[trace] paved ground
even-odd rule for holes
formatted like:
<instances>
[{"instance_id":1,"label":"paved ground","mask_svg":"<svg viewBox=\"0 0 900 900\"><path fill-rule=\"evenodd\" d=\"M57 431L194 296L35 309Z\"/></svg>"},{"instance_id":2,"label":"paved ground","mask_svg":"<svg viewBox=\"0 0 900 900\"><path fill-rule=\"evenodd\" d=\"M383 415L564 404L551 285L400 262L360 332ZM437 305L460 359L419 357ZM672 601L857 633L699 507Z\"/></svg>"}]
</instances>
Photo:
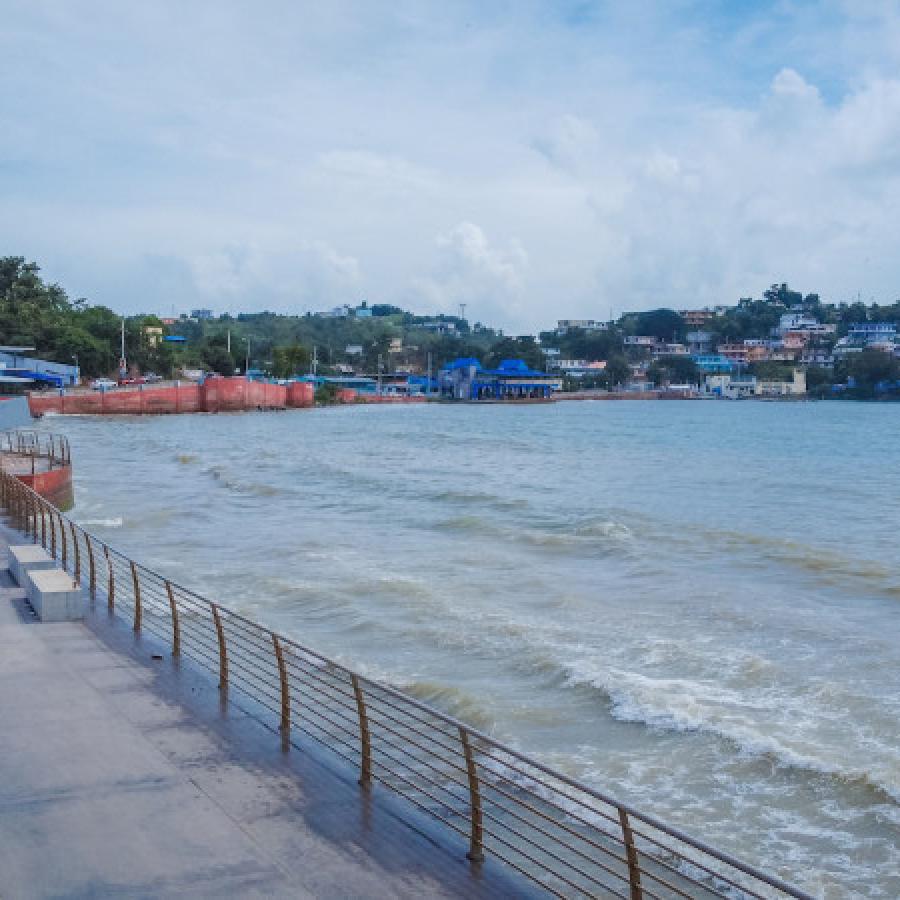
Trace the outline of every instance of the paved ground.
<instances>
[{"instance_id":1,"label":"paved ground","mask_svg":"<svg viewBox=\"0 0 900 900\"><path fill-rule=\"evenodd\" d=\"M46 457L28 457L23 455L0 452L0 469L11 474L17 475L50 472L51 466L50 460Z\"/></svg>"},{"instance_id":2,"label":"paved ground","mask_svg":"<svg viewBox=\"0 0 900 900\"><path fill-rule=\"evenodd\" d=\"M533 896L531 889L490 861L476 866L465 859L466 847L382 792L368 796L356 783L355 774L313 751L282 751L280 739L254 716L221 702L215 683L203 673L151 655L157 648L100 610L81 623L43 624L36 622L6 570L6 545L23 539L0 527L0 894L1 898L160 897L267 897L388 898Z\"/></svg>"}]
</instances>

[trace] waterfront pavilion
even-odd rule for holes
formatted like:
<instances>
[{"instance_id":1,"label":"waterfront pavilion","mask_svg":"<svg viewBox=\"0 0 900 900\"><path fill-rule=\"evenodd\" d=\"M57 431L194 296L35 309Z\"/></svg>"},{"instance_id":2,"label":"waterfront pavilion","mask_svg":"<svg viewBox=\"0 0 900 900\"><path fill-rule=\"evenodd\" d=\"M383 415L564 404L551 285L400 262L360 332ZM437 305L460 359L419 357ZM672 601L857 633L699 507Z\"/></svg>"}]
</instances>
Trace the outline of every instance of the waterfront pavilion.
<instances>
[{"instance_id":1,"label":"waterfront pavilion","mask_svg":"<svg viewBox=\"0 0 900 900\"><path fill-rule=\"evenodd\" d=\"M560 378L532 369L521 359L506 359L495 369L485 369L477 358L458 358L440 370L440 386L442 396L460 400L506 400L549 399L553 391L561 388Z\"/></svg>"}]
</instances>

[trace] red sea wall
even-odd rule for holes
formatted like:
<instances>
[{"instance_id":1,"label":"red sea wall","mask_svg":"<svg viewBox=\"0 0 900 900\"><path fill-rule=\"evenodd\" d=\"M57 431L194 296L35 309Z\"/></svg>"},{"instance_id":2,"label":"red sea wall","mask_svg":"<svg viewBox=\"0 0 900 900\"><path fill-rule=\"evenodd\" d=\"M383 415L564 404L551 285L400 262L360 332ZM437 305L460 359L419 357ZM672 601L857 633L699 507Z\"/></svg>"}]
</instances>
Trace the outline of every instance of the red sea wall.
<instances>
[{"instance_id":1,"label":"red sea wall","mask_svg":"<svg viewBox=\"0 0 900 900\"><path fill-rule=\"evenodd\" d=\"M81 392L65 394L53 393L33 393L28 396L29 410L34 417L48 413L69 414L171 414L195 412L222 412L254 409L299 408L313 406L314 389L312 383L298 382L282 385L252 381L240 377L207 379L202 385L188 383L184 385L121 390Z\"/></svg>"},{"instance_id":2,"label":"red sea wall","mask_svg":"<svg viewBox=\"0 0 900 900\"><path fill-rule=\"evenodd\" d=\"M18 475L17 478L51 503L61 509L66 510L72 506L73 500L72 469L68 464L45 472L39 472L33 475Z\"/></svg>"}]
</instances>

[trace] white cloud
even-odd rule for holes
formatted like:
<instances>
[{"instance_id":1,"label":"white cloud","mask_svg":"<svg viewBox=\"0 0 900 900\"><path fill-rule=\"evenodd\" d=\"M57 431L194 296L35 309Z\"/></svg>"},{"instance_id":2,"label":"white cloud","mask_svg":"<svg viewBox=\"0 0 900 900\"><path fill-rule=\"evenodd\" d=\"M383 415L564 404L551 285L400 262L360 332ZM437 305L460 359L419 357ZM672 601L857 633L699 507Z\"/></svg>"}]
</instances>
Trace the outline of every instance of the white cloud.
<instances>
[{"instance_id":1,"label":"white cloud","mask_svg":"<svg viewBox=\"0 0 900 900\"><path fill-rule=\"evenodd\" d=\"M491 244L482 228L472 222L461 222L447 233L438 236L435 242L439 254L432 272L413 281L413 288L427 297L432 308L455 310L461 302L469 305L468 316L489 323L493 317L500 316L506 321L513 320L521 300L523 286L528 267L528 255L517 239L511 239L505 247L498 247Z\"/></svg>"},{"instance_id":2,"label":"white cloud","mask_svg":"<svg viewBox=\"0 0 900 900\"><path fill-rule=\"evenodd\" d=\"M782 278L839 300L856 292L894 300L900 279L894 236L900 232L900 18L893 4L827 4L828 16L814 15L802 4L778 4L720 17L683 4L636 12L632 4L610 2L592 16L569 16L562 5L538 1L497 10L474 2L424 7L410 0L388 11L350 0L319 6L276 2L264 18L238 3L178 6L171 0L139 7L86 2L76 11L48 2L10 3L0 41L0 132L0 237L5 251L33 256L76 293L127 311L203 305L236 309L326 308L358 295L433 311L470 303L469 315L514 331L538 329L562 315L587 316L654 305L730 302Z\"/></svg>"}]
</instances>

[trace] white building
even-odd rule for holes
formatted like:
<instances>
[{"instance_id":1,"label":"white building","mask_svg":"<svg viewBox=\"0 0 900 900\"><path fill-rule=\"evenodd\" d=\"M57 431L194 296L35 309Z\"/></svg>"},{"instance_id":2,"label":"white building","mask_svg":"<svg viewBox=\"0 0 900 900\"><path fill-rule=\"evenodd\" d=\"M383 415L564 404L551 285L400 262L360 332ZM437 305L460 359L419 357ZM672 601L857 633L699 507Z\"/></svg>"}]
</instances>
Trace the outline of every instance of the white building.
<instances>
[{"instance_id":1,"label":"white building","mask_svg":"<svg viewBox=\"0 0 900 900\"><path fill-rule=\"evenodd\" d=\"M590 319L563 319L558 321L556 332L559 335L565 335L569 330L576 329L587 331L603 331L608 330L609 324Z\"/></svg>"}]
</instances>

